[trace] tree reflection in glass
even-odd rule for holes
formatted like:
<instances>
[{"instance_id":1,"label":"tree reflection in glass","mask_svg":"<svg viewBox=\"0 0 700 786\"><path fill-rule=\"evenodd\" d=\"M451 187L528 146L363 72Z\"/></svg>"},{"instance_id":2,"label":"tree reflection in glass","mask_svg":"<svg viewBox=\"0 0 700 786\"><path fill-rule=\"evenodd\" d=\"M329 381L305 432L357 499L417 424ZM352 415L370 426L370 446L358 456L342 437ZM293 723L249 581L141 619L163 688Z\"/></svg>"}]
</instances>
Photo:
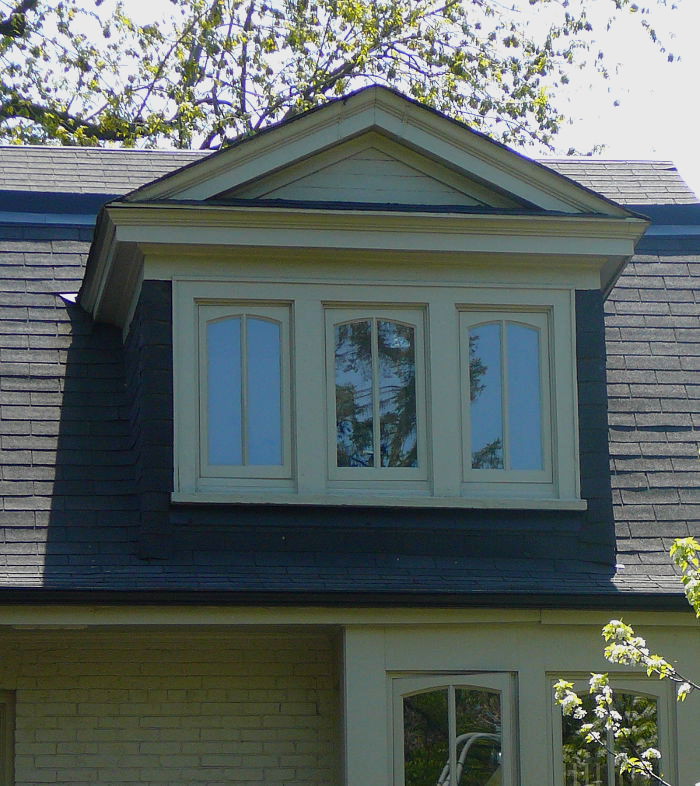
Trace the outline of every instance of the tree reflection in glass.
<instances>
[{"instance_id":1,"label":"tree reflection in glass","mask_svg":"<svg viewBox=\"0 0 700 786\"><path fill-rule=\"evenodd\" d=\"M501 323L492 323L472 328L469 332L469 356L472 469L504 469L503 449L502 382L501 357Z\"/></svg>"},{"instance_id":2,"label":"tree reflection in glass","mask_svg":"<svg viewBox=\"0 0 700 786\"><path fill-rule=\"evenodd\" d=\"M500 786L501 726L502 726L500 696L498 692L479 688L453 686L405 697L403 701L404 742L404 786ZM456 736L450 743L450 712L454 712L453 722ZM454 757L455 769L454 776L450 771L450 757Z\"/></svg>"},{"instance_id":3,"label":"tree reflection in glass","mask_svg":"<svg viewBox=\"0 0 700 786\"><path fill-rule=\"evenodd\" d=\"M435 786L449 756L448 692L446 688L405 697L403 703L404 725L404 760L405 786Z\"/></svg>"},{"instance_id":4,"label":"tree reflection in glass","mask_svg":"<svg viewBox=\"0 0 700 786\"><path fill-rule=\"evenodd\" d=\"M417 438L414 328L409 326L385 320L377 320L379 375L381 467L417 467Z\"/></svg>"},{"instance_id":5,"label":"tree reflection in glass","mask_svg":"<svg viewBox=\"0 0 700 786\"><path fill-rule=\"evenodd\" d=\"M615 766L614 757L600 746L586 743L585 736L580 729L580 723L568 715L562 718L562 747L565 786L645 786L650 783L649 779L628 773L620 774ZM614 740L612 733L606 742L611 751L624 752L631 756L638 756L639 752L651 747L658 748L657 700L652 697L621 692L614 692L613 707L621 716L621 725L630 729L630 738ZM595 706L594 696L581 695L582 707L589 713L593 713ZM654 770L658 776L658 762L654 762Z\"/></svg>"},{"instance_id":6,"label":"tree reflection in glass","mask_svg":"<svg viewBox=\"0 0 700 786\"><path fill-rule=\"evenodd\" d=\"M368 320L335 325L335 369L337 448L337 466L342 467L372 467L374 462L372 352L371 347L372 321Z\"/></svg>"},{"instance_id":7,"label":"tree reflection in glass","mask_svg":"<svg viewBox=\"0 0 700 786\"><path fill-rule=\"evenodd\" d=\"M415 331L413 327L392 321L373 318L335 325L335 384L337 437L336 442L337 467L417 467L417 441L415 355ZM374 451L379 444L379 457Z\"/></svg>"}]
</instances>

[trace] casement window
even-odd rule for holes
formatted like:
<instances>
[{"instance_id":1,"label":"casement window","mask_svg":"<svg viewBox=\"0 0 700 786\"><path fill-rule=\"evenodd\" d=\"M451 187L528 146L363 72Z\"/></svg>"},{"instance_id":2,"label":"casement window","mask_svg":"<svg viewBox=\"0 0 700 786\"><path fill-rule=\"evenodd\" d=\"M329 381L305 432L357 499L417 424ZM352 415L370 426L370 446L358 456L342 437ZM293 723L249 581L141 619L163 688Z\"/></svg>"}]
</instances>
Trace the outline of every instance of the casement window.
<instances>
[{"instance_id":1,"label":"casement window","mask_svg":"<svg viewBox=\"0 0 700 786\"><path fill-rule=\"evenodd\" d=\"M464 481L474 483L550 483L552 479L551 397L549 331L550 316L546 311L469 310L461 312L463 431L463 455Z\"/></svg>"},{"instance_id":2,"label":"casement window","mask_svg":"<svg viewBox=\"0 0 700 786\"><path fill-rule=\"evenodd\" d=\"M613 707L621 716L620 723L631 730L630 738L617 740L610 731L605 742L608 750L586 744L580 728L582 722L569 717L562 717L558 707L555 716L555 782L561 786L582 786L595 783L601 786L640 786L650 783L648 779L620 773L615 765L615 754L622 752L634 757L650 747L660 751L663 759L654 763L655 772L673 780L674 773L669 771L674 765L670 752L669 737L672 726L671 712L674 706L673 696L670 701L666 685L620 677L611 683L613 690ZM588 692L588 684L584 679L573 684L583 702L582 706L589 714L593 713L595 702Z\"/></svg>"},{"instance_id":3,"label":"casement window","mask_svg":"<svg viewBox=\"0 0 700 786\"><path fill-rule=\"evenodd\" d=\"M198 309L199 365L199 461L203 477L240 479L248 481L291 478L291 443L289 396L289 306L247 303L203 304Z\"/></svg>"},{"instance_id":4,"label":"casement window","mask_svg":"<svg viewBox=\"0 0 700 786\"><path fill-rule=\"evenodd\" d=\"M584 507L578 498L577 441L572 299L570 291L437 286L326 284L315 282L177 281L174 302L176 476L175 501L273 501L278 503L485 507Z\"/></svg>"},{"instance_id":5,"label":"casement window","mask_svg":"<svg viewBox=\"0 0 700 786\"><path fill-rule=\"evenodd\" d=\"M514 784L513 715L513 691L511 674L435 674L417 677L393 678L394 766L394 786L500 786Z\"/></svg>"},{"instance_id":6,"label":"casement window","mask_svg":"<svg viewBox=\"0 0 700 786\"><path fill-rule=\"evenodd\" d=\"M425 384L422 313L416 310L356 308L326 308L326 332L329 417L328 439L329 475L331 479L360 482L367 481L411 480L426 477L426 464L424 388Z\"/></svg>"},{"instance_id":7,"label":"casement window","mask_svg":"<svg viewBox=\"0 0 700 786\"><path fill-rule=\"evenodd\" d=\"M0 786L11 786L14 782L14 741L15 719L15 691L1 690L0 695Z\"/></svg>"}]
</instances>

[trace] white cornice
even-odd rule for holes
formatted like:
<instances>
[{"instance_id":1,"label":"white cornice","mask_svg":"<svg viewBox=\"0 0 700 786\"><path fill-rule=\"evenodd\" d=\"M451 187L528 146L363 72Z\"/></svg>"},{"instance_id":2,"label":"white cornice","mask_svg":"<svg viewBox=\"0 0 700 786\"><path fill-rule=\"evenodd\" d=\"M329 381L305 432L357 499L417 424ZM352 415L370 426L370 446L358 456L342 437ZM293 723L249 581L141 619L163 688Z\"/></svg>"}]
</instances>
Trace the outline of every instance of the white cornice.
<instances>
[{"instance_id":1,"label":"white cornice","mask_svg":"<svg viewBox=\"0 0 700 786\"><path fill-rule=\"evenodd\" d=\"M450 255L457 261L493 255L528 258L538 265L548 258L576 269L586 260L601 271L602 289L606 289L621 269L648 224L640 218L580 215L553 215L473 214L350 210L346 211L170 204L151 205L118 202L107 206L101 215L81 295L81 303L97 319L125 327L138 288L144 255L160 247L169 251L174 259L208 247L218 254L222 249L251 248L279 250L282 254L297 253L304 249L325 249L348 253L422 252L437 255Z\"/></svg>"},{"instance_id":2,"label":"white cornice","mask_svg":"<svg viewBox=\"0 0 700 786\"><path fill-rule=\"evenodd\" d=\"M629 211L549 169L447 118L391 91L375 87L363 90L259 134L128 195L127 201L177 198L206 199L281 170L333 146L371 131L377 131L457 172L545 209L573 212L589 212L628 217Z\"/></svg>"}]
</instances>

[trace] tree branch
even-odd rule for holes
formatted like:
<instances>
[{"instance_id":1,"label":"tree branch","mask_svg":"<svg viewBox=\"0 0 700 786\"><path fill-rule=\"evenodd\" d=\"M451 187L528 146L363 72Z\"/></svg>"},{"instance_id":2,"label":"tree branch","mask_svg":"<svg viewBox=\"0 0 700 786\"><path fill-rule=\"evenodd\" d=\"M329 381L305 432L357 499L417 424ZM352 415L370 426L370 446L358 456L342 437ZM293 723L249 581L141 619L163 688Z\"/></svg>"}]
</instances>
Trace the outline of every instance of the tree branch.
<instances>
[{"instance_id":1,"label":"tree branch","mask_svg":"<svg viewBox=\"0 0 700 786\"><path fill-rule=\"evenodd\" d=\"M25 35L27 25L26 18L26 13L31 10L35 9L39 0L22 0L10 13L6 18L0 20L0 35L11 38L19 38Z\"/></svg>"}]
</instances>

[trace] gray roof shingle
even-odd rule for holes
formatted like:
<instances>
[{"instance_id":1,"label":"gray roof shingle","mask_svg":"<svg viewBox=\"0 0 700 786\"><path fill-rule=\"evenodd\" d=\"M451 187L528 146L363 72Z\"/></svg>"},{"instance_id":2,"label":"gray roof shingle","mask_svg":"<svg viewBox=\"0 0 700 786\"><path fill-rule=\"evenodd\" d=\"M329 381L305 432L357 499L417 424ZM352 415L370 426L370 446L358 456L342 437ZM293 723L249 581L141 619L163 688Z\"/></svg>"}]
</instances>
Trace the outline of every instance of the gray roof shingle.
<instances>
[{"instance_id":1,"label":"gray roof shingle","mask_svg":"<svg viewBox=\"0 0 700 786\"><path fill-rule=\"evenodd\" d=\"M0 587L103 591L162 590L262 592L411 594L483 599L490 593L588 596L679 595L679 585L668 562L667 550L673 537L700 533L700 464L698 452L700 417L700 235L691 240L695 250L673 255L656 251L637 255L619 280L607 303L611 459L620 569L616 575L576 571L547 560L475 560L470 558L368 555L298 552L291 565L288 552L230 554L226 564L218 563L215 545L195 544L158 564L135 557L136 527L133 462L128 445L129 419L120 335L114 329L93 325L83 311L59 294L78 290L89 245L90 229L0 226L0 539ZM115 194L130 190L185 163L202 158L203 153L0 147L0 190ZM673 167L667 163L566 160L544 162L614 199L633 204L679 204L694 201Z\"/></svg>"}]
</instances>

